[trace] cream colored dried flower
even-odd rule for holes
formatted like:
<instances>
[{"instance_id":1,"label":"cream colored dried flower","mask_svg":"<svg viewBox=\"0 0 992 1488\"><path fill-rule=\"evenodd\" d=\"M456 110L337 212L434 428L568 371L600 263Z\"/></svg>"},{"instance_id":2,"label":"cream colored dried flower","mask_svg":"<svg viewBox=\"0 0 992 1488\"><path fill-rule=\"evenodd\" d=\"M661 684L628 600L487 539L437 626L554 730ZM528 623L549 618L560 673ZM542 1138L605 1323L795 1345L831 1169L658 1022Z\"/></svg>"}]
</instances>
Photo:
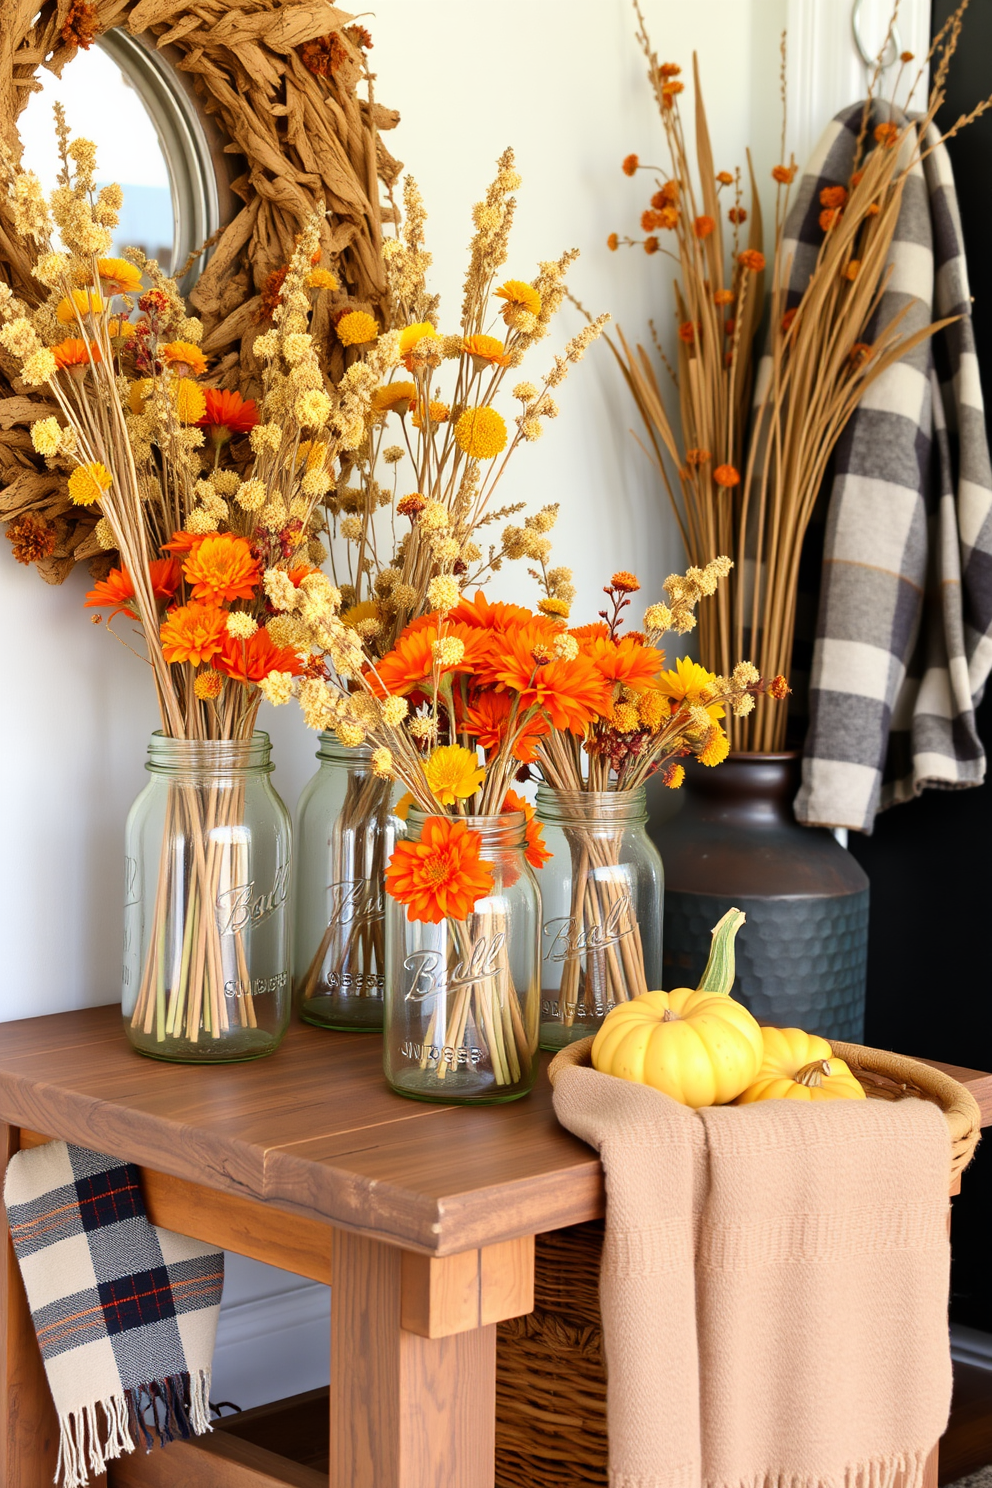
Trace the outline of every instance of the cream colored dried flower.
<instances>
[{"instance_id":1,"label":"cream colored dried flower","mask_svg":"<svg viewBox=\"0 0 992 1488\"><path fill-rule=\"evenodd\" d=\"M525 519L525 527L531 531L544 534L553 529L557 520L560 508L558 503L546 505L530 516Z\"/></svg>"},{"instance_id":2,"label":"cream colored dried flower","mask_svg":"<svg viewBox=\"0 0 992 1488\"><path fill-rule=\"evenodd\" d=\"M273 706L280 706L288 703L293 696L294 678L292 673L274 670L261 679L258 685L261 693Z\"/></svg>"},{"instance_id":3,"label":"cream colored dried flower","mask_svg":"<svg viewBox=\"0 0 992 1488\"><path fill-rule=\"evenodd\" d=\"M371 757L371 766L373 774L377 777L383 779L391 779L393 775L393 759L391 751L383 746L374 750Z\"/></svg>"},{"instance_id":4,"label":"cream colored dried flower","mask_svg":"<svg viewBox=\"0 0 992 1488\"><path fill-rule=\"evenodd\" d=\"M417 590L412 586L403 582L395 584L391 592L390 598L397 611L408 610L414 605L417 599Z\"/></svg>"},{"instance_id":5,"label":"cream colored dried flower","mask_svg":"<svg viewBox=\"0 0 992 1488\"><path fill-rule=\"evenodd\" d=\"M196 316L181 316L176 324L175 333L175 339L187 341L195 345L199 345L203 339L204 329L202 321Z\"/></svg>"},{"instance_id":6,"label":"cream colored dried flower","mask_svg":"<svg viewBox=\"0 0 992 1488\"><path fill-rule=\"evenodd\" d=\"M454 563L459 557L461 553L461 546L457 539L447 535L443 535L434 539L431 548L432 555L438 564L444 565Z\"/></svg>"},{"instance_id":7,"label":"cream colored dried flower","mask_svg":"<svg viewBox=\"0 0 992 1488\"><path fill-rule=\"evenodd\" d=\"M226 629L229 635L238 640L247 640L257 632L258 628L257 622L249 613L242 611L229 612L226 621Z\"/></svg>"},{"instance_id":8,"label":"cream colored dried flower","mask_svg":"<svg viewBox=\"0 0 992 1488\"><path fill-rule=\"evenodd\" d=\"M672 625L672 613L668 606L662 603L657 603L648 607L643 620L645 631L652 632L666 632Z\"/></svg>"},{"instance_id":9,"label":"cream colored dried flower","mask_svg":"<svg viewBox=\"0 0 992 1488\"><path fill-rule=\"evenodd\" d=\"M54 252L40 256L34 269L34 277L47 287L51 288L59 284L68 271L69 259L65 254Z\"/></svg>"},{"instance_id":10,"label":"cream colored dried flower","mask_svg":"<svg viewBox=\"0 0 992 1488\"><path fill-rule=\"evenodd\" d=\"M278 611L293 611L301 601L301 592L294 585L285 570L274 568L265 569L263 583L265 593L272 606Z\"/></svg>"},{"instance_id":11,"label":"cream colored dried flower","mask_svg":"<svg viewBox=\"0 0 992 1488\"><path fill-rule=\"evenodd\" d=\"M191 512L187 518L185 527L188 532L196 534L206 534L216 532L218 528L218 519L204 507L198 507Z\"/></svg>"},{"instance_id":12,"label":"cream colored dried flower","mask_svg":"<svg viewBox=\"0 0 992 1488\"><path fill-rule=\"evenodd\" d=\"M351 515L342 519L339 525L339 531L342 538L357 543L361 541L364 529L364 524L361 518L355 515Z\"/></svg>"},{"instance_id":13,"label":"cream colored dried flower","mask_svg":"<svg viewBox=\"0 0 992 1488\"><path fill-rule=\"evenodd\" d=\"M538 389L532 382L524 381L515 385L512 390L512 397L524 403L528 403L537 396Z\"/></svg>"},{"instance_id":14,"label":"cream colored dried flower","mask_svg":"<svg viewBox=\"0 0 992 1488\"><path fill-rule=\"evenodd\" d=\"M397 696L389 696L382 704L381 711L383 722L389 727L398 727L407 716L409 706L406 698Z\"/></svg>"},{"instance_id":15,"label":"cream colored dried flower","mask_svg":"<svg viewBox=\"0 0 992 1488\"><path fill-rule=\"evenodd\" d=\"M252 512L260 510L265 504L267 497L267 490L264 482L256 477L240 484L235 496L236 503L245 511Z\"/></svg>"},{"instance_id":16,"label":"cream colored dried flower","mask_svg":"<svg viewBox=\"0 0 992 1488\"><path fill-rule=\"evenodd\" d=\"M523 437L527 442L534 442L542 436L543 432L543 426L537 418L524 418L520 425L520 430Z\"/></svg>"},{"instance_id":17,"label":"cream colored dried flower","mask_svg":"<svg viewBox=\"0 0 992 1488\"><path fill-rule=\"evenodd\" d=\"M459 664L463 660L465 649L464 643L460 638L452 636L444 636L432 642L432 653L433 659L440 667L451 667Z\"/></svg>"},{"instance_id":18,"label":"cream colored dried flower","mask_svg":"<svg viewBox=\"0 0 992 1488\"><path fill-rule=\"evenodd\" d=\"M328 493L333 483L330 475L325 469L315 469L307 471L301 482L301 492L308 501L318 500Z\"/></svg>"},{"instance_id":19,"label":"cream colored dried flower","mask_svg":"<svg viewBox=\"0 0 992 1488\"><path fill-rule=\"evenodd\" d=\"M299 651L306 651L309 645L307 629L296 615L284 612L274 616L268 620L265 627L274 645L292 647Z\"/></svg>"},{"instance_id":20,"label":"cream colored dried flower","mask_svg":"<svg viewBox=\"0 0 992 1488\"><path fill-rule=\"evenodd\" d=\"M273 329L256 337L252 344L252 352L258 359L263 361L270 360L278 353L279 345L278 335Z\"/></svg>"},{"instance_id":21,"label":"cream colored dried flower","mask_svg":"<svg viewBox=\"0 0 992 1488\"><path fill-rule=\"evenodd\" d=\"M288 520L288 512L285 504L280 495L271 494L269 499L258 514L258 522L268 531L272 533L280 532Z\"/></svg>"},{"instance_id":22,"label":"cream colored dried flower","mask_svg":"<svg viewBox=\"0 0 992 1488\"><path fill-rule=\"evenodd\" d=\"M267 450L278 452L282 442L282 429L278 424L271 422L257 424L250 432L250 443L254 453L259 454Z\"/></svg>"},{"instance_id":23,"label":"cream colored dried flower","mask_svg":"<svg viewBox=\"0 0 992 1488\"><path fill-rule=\"evenodd\" d=\"M428 498L417 519L420 529L425 532L442 531L449 526L449 512L442 502L432 498Z\"/></svg>"},{"instance_id":24,"label":"cream colored dried flower","mask_svg":"<svg viewBox=\"0 0 992 1488\"><path fill-rule=\"evenodd\" d=\"M382 457L385 463L390 464L395 464L404 457L405 452L401 446L394 445L386 448L382 453Z\"/></svg>"},{"instance_id":25,"label":"cream colored dried flower","mask_svg":"<svg viewBox=\"0 0 992 1488\"><path fill-rule=\"evenodd\" d=\"M113 550L117 545L109 522L106 517L101 517L94 530L94 536L103 551Z\"/></svg>"},{"instance_id":26,"label":"cream colored dried flower","mask_svg":"<svg viewBox=\"0 0 992 1488\"><path fill-rule=\"evenodd\" d=\"M241 484L240 476L233 470L218 470L212 473L211 479L213 486L218 493L226 498L232 496L238 491Z\"/></svg>"},{"instance_id":27,"label":"cream colored dried flower","mask_svg":"<svg viewBox=\"0 0 992 1488\"><path fill-rule=\"evenodd\" d=\"M750 661L744 660L737 664L733 670L730 681L730 685L733 690L739 690L751 686L760 680L760 672Z\"/></svg>"},{"instance_id":28,"label":"cream colored dried flower","mask_svg":"<svg viewBox=\"0 0 992 1488\"><path fill-rule=\"evenodd\" d=\"M58 420L52 416L32 423L30 430L31 441L35 451L47 458L58 454L60 447L60 426Z\"/></svg>"},{"instance_id":29,"label":"cream colored dried flower","mask_svg":"<svg viewBox=\"0 0 992 1488\"><path fill-rule=\"evenodd\" d=\"M755 708L755 699L753 695L749 693L745 693L734 700L731 706L733 714L738 717L745 717Z\"/></svg>"},{"instance_id":30,"label":"cream colored dried flower","mask_svg":"<svg viewBox=\"0 0 992 1488\"><path fill-rule=\"evenodd\" d=\"M306 726L317 731L323 731L330 727L334 720L333 696L327 683L320 678L304 678L299 685L298 697Z\"/></svg>"},{"instance_id":31,"label":"cream colored dried flower","mask_svg":"<svg viewBox=\"0 0 992 1488\"><path fill-rule=\"evenodd\" d=\"M350 722L343 722L336 725L335 733L340 743L347 747L358 747L362 745L366 737L365 730L358 725Z\"/></svg>"},{"instance_id":32,"label":"cream colored dried flower","mask_svg":"<svg viewBox=\"0 0 992 1488\"><path fill-rule=\"evenodd\" d=\"M427 599L431 608L441 614L446 614L458 604L460 595L457 579L450 574L437 575L429 581L427 592ZM443 644L443 641L434 644Z\"/></svg>"},{"instance_id":33,"label":"cream colored dried flower","mask_svg":"<svg viewBox=\"0 0 992 1488\"><path fill-rule=\"evenodd\" d=\"M565 631L556 636L552 644L552 654L557 660L572 661L578 655L579 645L577 640Z\"/></svg>"},{"instance_id":34,"label":"cream colored dried flower","mask_svg":"<svg viewBox=\"0 0 992 1488\"><path fill-rule=\"evenodd\" d=\"M321 427L328 421L331 411L331 399L322 391L312 390L301 394L295 402L294 411L300 423L305 427Z\"/></svg>"},{"instance_id":35,"label":"cream colored dried flower","mask_svg":"<svg viewBox=\"0 0 992 1488\"><path fill-rule=\"evenodd\" d=\"M58 370L57 362L52 352L47 348L41 348L31 353L24 361L21 370L21 378L28 385L37 386L54 379Z\"/></svg>"},{"instance_id":36,"label":"cream colored dried flower","mask_svg":"<svg viewBox=\"0 0 992 1488\"><path fill-rule=\"evenodd\" d=\"M437 722L435 718L429 717L415 717L409 722L408 729L411 736L426 744L431 744L435 742L438 736Z\"/></svg>"},{"instance_id":37,"label":"cream colored dried flower","mask_svg":"<svg viewBox=\"0 0 992 1488\"><path fill-rule=\"evenodd\" d=\"M307 545L307 555L310 562L319 567L326 562L329 556L329 552L325 544L317 538L312 538Z\"/></svg>"}]
</instances>

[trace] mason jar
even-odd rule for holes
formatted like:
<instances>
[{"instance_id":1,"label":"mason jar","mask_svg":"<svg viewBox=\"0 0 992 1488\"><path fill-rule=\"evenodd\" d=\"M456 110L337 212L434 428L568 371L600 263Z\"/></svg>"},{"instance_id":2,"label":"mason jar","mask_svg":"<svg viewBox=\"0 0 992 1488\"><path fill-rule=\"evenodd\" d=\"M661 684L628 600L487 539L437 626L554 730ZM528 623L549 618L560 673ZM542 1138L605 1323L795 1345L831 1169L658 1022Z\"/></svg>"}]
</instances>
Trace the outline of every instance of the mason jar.
<instances>
[{"instance_id":1,"label":"mason jar","mask_svg":"<svg viewBox=\"0 0 992 1488\"><path fill-rule=\"evenodd\" d=\"M538 874L542 900L541 967L541 1047L553 1051L596 1032L610 1008L645 992L661 988L664 877L661 858L646 832L647 813L644 787L618 791L561 791L542 785L537 790L536 815L545 828L545 844L553 856Z\"/></svg>"},{"instance_id":2,"label":"mason jar","mask_svg":"<svg viewBox=\"0 0 992 1488\"><path fill-rule=\"evenodd\" d=\"M291 1005L291 955L289 913L292 855L291 822L272 785L269 736L260 730L245 740L188 740L152 734L146 766L151 778L135 801L127 819L122 1006L126 1033L136 1050L155 1058L190 1063L237 1062L273 1053L286 1031Z\"/></svg>"},{"instance_id":3,"label":"mason jar","mask_svg":"<svg viewBox=\"0 0 992 1488\"><path fill-rule=\"evenodd\" d=\"M390 814L395 783L372 774L370 747L343 747L331 733L321 733L317 757L320 767L302 791L297 811L295 921L296 1006L301 1019L320 1027L371 1032L382 1029L385 949L383 873L393 847L397 820Z\"/></svg>"},{"instance_id":4,"label":"mason jar","mask_svg":"<svg viewBox=\"0 0 992 1488\"><path fill-rule=\"evenodd\" d=\"M476 901L473 911L463 920L409 921L405 906L386 894L386 969L384 1068L389 1085L398 1093L420 1100L473 1104L504 1102L526 1095L533 1086L537 1068L540 993L538 943L540 927L540 897L533 871L524 857L526 820L522 811L495 816L468 816L459 819L482 838L480 858L491 866L494 883L491 892ZM404 838L420 840L426 816L412 807L404 824L398 824Z\"/></svg>"}]
</instances>

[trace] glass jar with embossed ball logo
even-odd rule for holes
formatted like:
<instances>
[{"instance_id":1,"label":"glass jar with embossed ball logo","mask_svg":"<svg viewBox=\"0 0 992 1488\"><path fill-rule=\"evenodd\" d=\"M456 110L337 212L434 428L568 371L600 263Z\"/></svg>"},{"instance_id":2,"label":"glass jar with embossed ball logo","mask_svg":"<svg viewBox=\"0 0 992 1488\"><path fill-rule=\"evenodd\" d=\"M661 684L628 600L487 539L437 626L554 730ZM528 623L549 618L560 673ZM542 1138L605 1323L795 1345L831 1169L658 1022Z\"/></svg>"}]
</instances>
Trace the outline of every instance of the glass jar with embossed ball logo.
<instances>
[{"instance_id":1,"label":"glass jar with embossed ball logo","mask_svg":"<svg viewBox=\"0 0 992 1488\"><path fill-rule=\"evenodd\" d=\"M385 1077L396 1092L415 1099L465 1104L484 1104L515 1100L531 1091L537 1072L540 1002L539 958L540 898L534 873L525 857L526 818L521 811L494 816L467 816L456 819L481 838L479 858L490 870L493 883L463 919L409 920L405 905L386 894L386 970L384 1058ZM430 823L438 821L411 807L405 823L397 824L401 837L423 842L430 839Z\"/></svg>"},{"instance_id":2,"label":"glass jar with embossed ball logo","mask_svg":"<svg viewBox=\"0 0 992 1488\"><path fill-rule=\"evenodd\" d=\"M130 809L126 830L125 899L122 1006L127 1037L141 1054L191 1064L249 1060L274 1052L286 1031L291 1008L290 894L292 865L292 831L289 816L272 784L269 735L258 730L247 739L181 739L152 734L146 767L151 778Z\"/></svg>"},{"instance_id":3,"label":"glass jar with embossed ball logo","mask_svg":"<svg viewBox=\"0 0 992 1488\"><path fill-rule=\"evenodd\" d=\"M661 858L646 832L647 813L644 787L618 791L565 791L542 785L537 790L537 817L545 828L545 842L553 857L537 874L542 898L541 967L541 1047L553 1051L596 1032L612 1006L661 986L664 875Z\"/></svg>"},{"instance_id":4,"label":"glass jar with embossed ball logo","mask_svg":"<svg viewBox=\"0 0 992 1488\"><path fill-rule=\"evenodd\" d=\"M321 733L317 757L320 767L302 791L297 812L295 920L295 988L297 1012L302 1019L323 1028L373 1032L382 1028L385 950L383 872L393 847L396 819L391 815L395 783L372 773L370 747L343 747L331 733Z\"/></svg>"}]
</instances>

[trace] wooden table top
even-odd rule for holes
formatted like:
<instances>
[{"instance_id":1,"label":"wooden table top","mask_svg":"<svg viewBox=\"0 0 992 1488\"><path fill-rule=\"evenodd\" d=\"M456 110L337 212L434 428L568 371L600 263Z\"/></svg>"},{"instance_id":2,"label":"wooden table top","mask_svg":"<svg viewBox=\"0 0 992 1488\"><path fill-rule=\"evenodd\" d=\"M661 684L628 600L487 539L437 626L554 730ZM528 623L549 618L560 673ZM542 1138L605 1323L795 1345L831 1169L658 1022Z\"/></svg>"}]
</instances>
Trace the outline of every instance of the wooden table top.
<instances>
[{"instance_id":1,"label":"wooden table top","mask_svg":"<svg viewBox=\"0 0 992 1488\"><path fill-rule=\"evenodd\" d=\"M380 1036L327 1032L294 1022L275 1056L239 1065L193 1067L153 1061L134 1052L123 1035L119 1006L105 1006L0 1025L0 1120L65 1139L221 1191L249 1198L439 1256L599 1217L605 1212L602 1172L596 1153L558 1125L552 1109L546 1057L533 1095L504 1106L464 1108L412 1102L391 1092L382 1077ZM941 1065L971 1088L982 1109L983 1125L992 1121L992 1075Z\"/></svg>"}]
</instances>

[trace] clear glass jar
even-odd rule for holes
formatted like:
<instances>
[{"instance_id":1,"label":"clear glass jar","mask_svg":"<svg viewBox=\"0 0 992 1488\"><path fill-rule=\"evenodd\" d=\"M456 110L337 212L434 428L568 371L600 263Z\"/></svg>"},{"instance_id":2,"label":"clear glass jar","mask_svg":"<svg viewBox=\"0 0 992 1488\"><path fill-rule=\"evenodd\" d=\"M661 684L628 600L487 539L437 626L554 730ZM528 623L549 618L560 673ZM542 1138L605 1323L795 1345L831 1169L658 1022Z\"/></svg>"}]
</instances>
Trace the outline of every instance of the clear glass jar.
<instances>
[{"instance_id":1,"label":"clear glass jar","mask_svg":"<svg viewBox=\"0 0 992 1488\"><path fill-rule=\"evenodd\" d=\"M513 1100L530 1092L536 1076L540 1004L539 952L540 898L535 877L524 855L525 816L520 812L460 819L482 836L481 859L491 864L495 883L490 894L476 901L474 911L463 921L444 920L437 924L408 920L405 906L386 895L386 970L384 1069L389 1084L396 1092L420 1100L479 1104ZM411 807L401 835L419 840L426 816Z\"/></svg>"},{"instance_id":2,"label":"clear glass jar","mask_svg":"<svg viewBox=\"0 0 992 1488\"><path fill-rule=\"evenodd\" d=\"M295 925L296 1000L298 1013L305 1021L327 1028L373 1031L382 1029L385 955L383 873L394 844L397 819L390 813L395 783L372 774L370 747L346 748L331 734L322 732L317 757L321 766L302 791L297 811Z\"/></svg>"},{"instance_id":3,"label":"clear glass jar","mask_svg":"<svg viewBox=\"0 0 992 1488\"><path fill-rule=\"evenodd\" d=\"M542 785L537 790L536 815L545 828L546 846L554 855L538 874L543 910L542 940L541 1047L553 1051L596 1032L608 1011L618 1003L661 987L664 874L661 859L646 831L647 812L644 787L613 792L561 791Z\"/></svg>"},{"instance_id":4,"label":"clear glass jar","mask_svg":"<svg viewBox=\"0 0 992 1488\"><path fill-rule=\"evenodd\" d=\"M122 1005L127 1036L137 1050L152 1057L186 1063L245 1061L274 1052L286 1031L291 1004L289 905L293 835L289 815L271 784L270 737L259 730L248 740L185 740L152 734L146 767L151 778L130 809L126 829L126 874Z\"/></svg>"}]
</instances>

